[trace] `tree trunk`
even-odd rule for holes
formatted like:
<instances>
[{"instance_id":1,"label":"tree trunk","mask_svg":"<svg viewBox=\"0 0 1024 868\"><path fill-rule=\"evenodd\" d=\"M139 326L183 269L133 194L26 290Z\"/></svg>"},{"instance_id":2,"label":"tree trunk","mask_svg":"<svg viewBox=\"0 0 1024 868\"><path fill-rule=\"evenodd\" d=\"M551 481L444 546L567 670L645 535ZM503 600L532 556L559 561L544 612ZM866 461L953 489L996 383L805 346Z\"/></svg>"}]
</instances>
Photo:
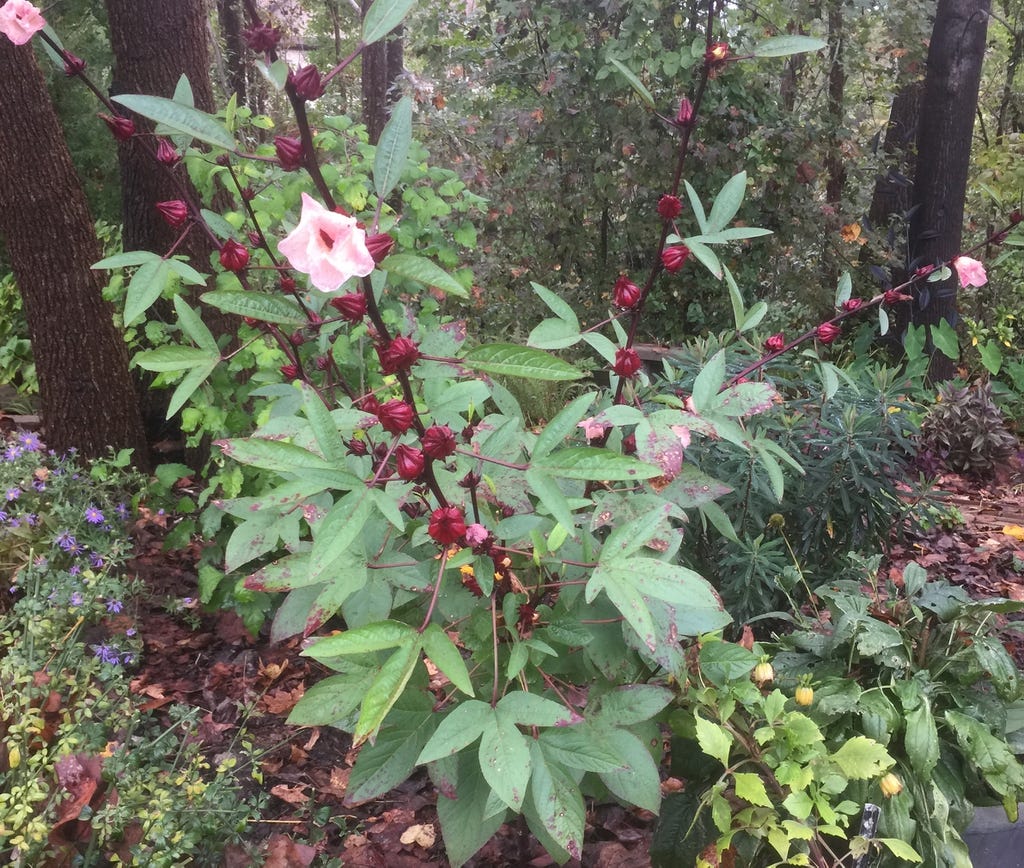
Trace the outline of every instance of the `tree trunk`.
<instances>
[{"instance_id":1,"label":"tree trunk","mask_svg":"<svg viewBox=\"0 0 1024 868\"><path fill-rule=\"evenodd\" d=\"M914 202L918 207L910 220L911 268L943 261L955 256L961 249L964 203L972 137L984 56L990 0L939 0L928 55L926 80L919 127L914 194ZM945 281L924 285L916 294L913 310L913 323L932 327L943 319L956 326L957 280L955 275ZM955 362L933 348L929 370L931 380L940 381L953 377Z\"/></svg>"},{"instance_id":2,"label":"tree trunk","mask_svg":"<svg viewBox=\"0 0 1024 868\"><path fill-rule=\"evenodd\" d=\"M46 441L59 452L74 446L86 457L104 456L109 448L133 448L136 466L150 466L146 440L128 368L126 347L113 322L113 308L103 300L101 276L90 268L102 255L81 183L75 172L42 76L30 46L17 47L0 38L0 147L0 227L23 299L38 374Z\"/></svg>"},{"instance_id":3,"label":"tree trunk","mask_svg":"<svg viewBox=\"0 0 1024 868\"><path fill-rule=\"evenodd\" d=\"M912 179L915 172L915 149L924 87L922 81L912 81L901 87L896 93L893 101L882 147L883 151L890 159L887 174L877 179L868 216L871 223L877 230L888 224L890 216L897 214L902 215L909 211L911 204Z\"/></svg>"},{"instance_id":4,"label":"tree trunk","mask_svg":"<svg viewBox=\"0 0 1024 868\"><path fill-rule=\"evenodd\" d=\"M217 0L217 8L219 25L224 44L224 53L229 89L236 94L239 105L247 105L247 88L245 48L242 36L243 22L243 14L238 0Z\"/></svg>"},{"instance_id":5,"label":"tree trunk","mask_svg":"<svg viewBox=\"0 0 1024 868\"><path fill-rule=\"evenodd\" d=\"M395 100L394 83L403 71L404 57L401 26L387 38L380 40L364 49L362 56L361 90L362 94L362 117L367 128L370 144L376 144L388 119L390 106ZM371 0L363 0L363 15L371 5Z\"/></svg>"},{"instance_id":6,"label":"tree trunk","mask_svg":"<svg viewBox=\"0 0 1024 868\"><path fill-rule=\"evenodd\" d=\"M842 7L839 0L833 0L828 11L828 42L831 61L829 71L827 108L829 121L832 129L831 139L825 161L825 166L828 177L826 187L826 202L834 206L838 214L847 175L843 153L841 131L844 119L844 95L846 76L843 61L843 42L844 36Z\"/></svg>"}]
</instances>

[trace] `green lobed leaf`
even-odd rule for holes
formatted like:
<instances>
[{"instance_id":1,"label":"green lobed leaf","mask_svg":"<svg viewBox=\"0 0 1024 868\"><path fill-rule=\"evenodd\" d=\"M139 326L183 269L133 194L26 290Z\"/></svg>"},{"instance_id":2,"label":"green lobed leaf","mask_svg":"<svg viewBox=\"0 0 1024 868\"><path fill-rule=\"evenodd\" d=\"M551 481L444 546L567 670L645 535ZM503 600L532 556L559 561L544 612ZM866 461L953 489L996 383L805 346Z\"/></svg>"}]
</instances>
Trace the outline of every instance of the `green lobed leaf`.
<instances>
[{"instance_id":1,"label":"green lobed leaf","mask_svg":"<svg viewBox=\"0 0 1024 868\"><path fill-rule=\"evenodd\" d=\"M531 456L534 461L541 459L550 453L566 439L578 430L578 424L584 417L596 397L595 393L587 393L576 398L554 416L547 424L538 436L534 444Z\"/></svg>"},{"instance_id":2,"label":"green lobed leaf","mask_svg":"<svg viewBox=\"0 0 1024 868\"><path fill-rule=\"evenodd\" d=\"M625 770L600 773L601 780L613 794L627 803L655 813L659 811L661 801L660 780L658 768L643 741L634 733L621 729L608 729L607 734L608 744L626 763Z\"/></svg>"},{"instance_id":3,"label":"green lobed leaf","mask_svg":"<svg viewBox=\"0 0 1024 868\"><path fill-rule=\"evenodd\" d=\"M740 172L729 179L715 198L708 220L708 227L711 233L721 232L735 216L739 209L745 197L747 177L746 172ZM753 230L763 234L766 230Z\"/></svg>"},{"instance_id":4,"label":"green lobed leaf","mask_svg":"<svg viewBox=\"0 0 1024 868\"><path fill-rule=\"evenodd\" d=\"M701 233L709 232L709 223L702 203L696 191L688 181L684 181L684 185L691 208L697 221Z\"/></svg>"},{"instance_id":5,"label":"green lobed leaf","mask_svg":"<svg viewBox=\"0 0 1024 868\"><path fill-rule=\"evenodd\" d=\"M390 620L371 624L320 639L300 653L304 656L308 656L318 660L323 660L335 657L373 652L401 646L409 641L416 629L407 624Z\"/></svg>"},{"instance_id":6,"label":"green lobed leaf","mask_svg":"<svg viewBox=\"0 0 1024 868\"><path fill-rule=\"evenodd\" d=\"M855 780L864 780L879 777L894 764L894 760L885 748L875 740L862 736L853 736L843 743L841 747L831 755L831 759L846 777Z\"/></svg>"},{"instance_id":7,"label":"green lobed leaf","mask_svg":"<svg viewBox=\"0 0 1024 868\"><path fill-rule=\"evenodd\" d=\"M931 338L936 348L950 359L955 361L959 359L960 353L958 336L947 320L943 319L937 325L933 325L930 329Z\"/></svg>"},{"instance_id":8,"label":"green lobed leaf","mask_svg":"<svg viewBox=\"0 0 1024 868\"><path fill-rule=\"evenodd\" d=\"M771 808L773 804L767 793L764 782L759 774L737 772L733 774L736 796L751 804Z\"/></svg>"},{"instance_id":9,"label":"green lobed leaf","mask_svg":"<svg viewBox=\"0 0 1024 868\"><path fill-rule=\"evenodd\" d=\"M611 64L616 67L629 84L648 107L653 109L655 105L654 97L635 74L621 62L615 58L607 58Z\"/></svg>"},{"instance_id":10,"label":"green lobed leaf","mask_svg":"<svg viewBox=\"0 0 1024 868\"><path fill-rule=\"evenodd\" d=\"M530 488L539 499L541 504L562 527L570 530L574 529L576 525L571 508L557 481L553 477L534 468L530 468L525 475L526 481Z\"/></svg>"},{"instance_id":11,"label":"green lobed leaf","mask_svg":"<svg viewBox=\"0 0 1024 868\"><path fill-rule=\"evenodd\" d=\"M424 764L456 754L475 741L485 730L493 727L496 723L496 716L493 708L487 703L476 700L471 700L462 703L445 716L417 758L417 764Z\"/></svg>"},{"instance_id":12,"label":"green lobed leaf","mask_svg":"<svg viewBox=\"0 0 1024 868\"><path fill-rule=\"evenodd\" d=\"M471 369L490 374L548 381L569 381L583 378L583 373L572 365L542 350L515 345L498 343L479 346L469 351L458 362Z\"/></svg>"},{"instance_id":13,"label":"green lobed leaf","mask_svg":"<svg viewBox=\"0 0 1024 868\"><path fill-rule=\"evenodd\" d=\"M812 37L797 35L786 35L767 39L757 44L747 52L756 57L777 57L826 49L827 43L822 40Z\"/></svg>"},{"instance_id":14,"label":"green lobed leaf","mask_svg":"<svg viewBox=\"0 0 1024 868\"><path fill-rule=\"evenodd\" d=\"M623 771L627 766L626 760L617 753L608 738L605 730L585 722L571 727L547 728L540 733L539 740L546 756L568 767L597 773Z\"/></svg>"},{"instance_id":15,"label":"green lobed leaf","mask_svg":"<svg viewBox=\"0 0 1024 868\"><path fill-rule=\"evenodd\" d=\"M920 863L924 861L922 856L909 844L900 839L894 838L878 838L874 840L886 847L895 856L901 860Z\"/></svg>"},{"instance_id":16,"label":"green lobed leaf","mask_svg":"<svg viewBox=\"0 0 1024 868\"><path fill-rule=\"evenodd\" d=\"M212 355L220 356L220 351L215 338L196 311L187 304L182 296L176 295L173 301L178 318L178 324L184 334L201 349Z\"/></svg>"},{"instance_id":17,"label":"green lobed leaf","mask_svg":"<svg viewBox=\"0 0 1024 868\"><path fill-rule=\"evenodd\" d=\"M474 695L471 679L464 660L458 648L445 632L436 624L431 623L422 634L423 648L425 654L432 662L451 682L458 689L468 696Z\"/></svg>"},{"instance_id":18,"label":"green lobed leaf","mask_svg":"<svg viewBox=\"0 0 1024 868\"><path fill-rule=\"evenodd\" d=\"M692 390L692 402L698 412L705 411L711 407L715 397L721 389L725 381L726 374L725 351L721 350L706 362L700 372L695 379Z\"/></svg>"},{"instance_id":19,"label":"green lobed leaf","mask_svg":"<svg viewBox=\"0 0 1024 868\"><path fill-rule=\"evenodd\" d=\"M528 726L553 727L569 726L582 720L562 704L538 695L521 690L508 692L498 703L496 709L498 714L506 717L515 723Z\"/></svg>"},{"instance_id":20,"label":"green lobed leaf","mask_svg":"<svg viewBox=\"0 0 1024 868\"><path fill-rule=\"evenodd\" d=\"M673 692L667 688L646 684L634 684L623 686L602 694L594 719L604 725L621 726L628 726L648 721L660 713L673 700Z\"/></svg>"},{"instance_id":21,"label":"green lobed leaf","mask_svg":"<svg viewBox=\"0 0 1024 868\"><path fill-rule=\"evenodd\" d=\"M142 116L211 145L231 151L235 150L237 146L234 138L220 122L211 115L196 109L162 97L132 94L118 94L110 98Z\"/></svg>"},{"instance_id":22,"label":"green lobed leaf","mask_svg":"<svg viewBox=\"0 0 1024 868\"><path fill-rule=\"evenodd\" d=\"M401 24L404 19L415 5L415 0L375 0L365 15L363 21L361 41L363 45L370 45L380 40Z\"/></svg>"},{"instance_id":23,"label":"green lobed leaf","mask_svg":"<svg viewBox=\"0 0 1024 868\"><path fill-rule=\"evenodd\" d=\"M215 290L204 293L201 297L204 302L225 312L262 321L294 327L307 325L307 319L295 303L287 299L262 293L232 290Z\"/></svg>"},{"instance_id":24,"label":"green lobed leaf","mask_svg":"<svg viewBox=\"0 0 1024 868\"><path fill-rule=\"evenodd\" d=\"M199 348L183 346L165 346L152 350L142 351L134 356L133 361L144 370L158 372L165 372L186 370L208 364L213 358L210 352ZM219 352L215 360L220 361Z\"/></svg>"},{"instance_id":25,"label":"green lobed leaf","mask_svg":"<svg viewBox=\"0 0 1024 868\"><path fill-rule=\"evenodd\" d=\"M576 344L584 337L580 332L578 327L564 320L556 318L547 318L532 329L527 339L527 344L532 347L549 350L567 348Z\"/></svg>"},{"instance_id":26,"label":"green lobed leaf","mask_svg":"<svg viewBox=\"0 0 1024 868\"><path fill-rule=\"evenodd\" d=\"M496 712L494 725L482 730L478 756L483 776L499 799L514 810L520 811L526 796L532 769L531 753L526 739L511 716Z\"/></svg>"},{"instance_id":27,"label":"green lobed leaf","mask_svg":"<svg viewBox=\"0 0 1024 868\"><path fill-rule=\"evenodd\" d=\"M579 323L577 315L571 306L555 293L540 284L531 281L531 286L534 291L551 310L557 318L571 325L575 330L579 332Z\"/></svg>"},{"instance_id":28,"label":"green lobed leaf","mask_svg":"<svg viewBox=\"0 0 1024 868\"><path fill-rule=\"evenodd\" d=\"M727 769L729 765L729 756L733 740L732 735L717 724L707 720L699 715L694 715L696 737L702 751L709 756L719 761Z\"/></svg>"},{"instance_id":29,"label":"green lobed leaf","mask_svg":"<svg viewBox=\"0 0 1024 868\"><path fill-rule=\"evenodd\" d=\"M171 396L166 413L166 419L170 420L183 407L185 403L192 395L207 379L220 363L219 353L216 359L210 357L205 364L193 368L182 380L175 389Z\"/></svg>"},{"instance_id":30,"label":"green lobed leaf","mask_svg":"<svg viewBox=\"0 0 1024 868\"><path fill-rule=\"evenodd\" d=\"M416 759L437 725L437 715L433 712L434 699L431 695L411 689L402 695L388 714L374 742L363 745L359 752L349 778L345 796L345 805L355 805L383 795L406 780L416 767Z\"/></svg>"},{"instance_id":31,"label":"green lobed leaf","mask_svg":"<svg viewBox=\"0 0 1024 868\"><path fill-rule=\"evenodd\" d=\"M465 287L434 262L416 254L405 254L393 254L384 259L379 266L381 270L400 277L413 280L437 288L449 295L464 298L469 297Z\"/></svg>"},{"instance_id":32,"label":"green lobed leaf","mask_svg":"<svg viewBox=\"0 0 1024 868\"><path fill-rule=\"evenodd\" d=\"M549 835L574 859L581 858L585 823L585 807L579 785L556 763L550 761L536 740L529 744L532 767L532 772L529 785L532 803L540 821Z\"/></svg>"},{"instance_id":33,"label":"green lobed leaf","mask_svg":"<svg viewBox=\"0 0 1024 868\"><path fill-rule=\"evenodd\" d=\"M158 262L163 259L159 254L149 251L127 251L103 259L93 264L90 269L97 270L109 270L142 265L149 262Z\"/></svg>"},{"instance_id":34,"label":"green lobed leaf","mask_svg":"<svg viewBox=\"0 0 1024 868\"><path fill-rule=\"evenodd\" d=\"M136 270L127 287L123 317L125 326L131 325L139 320L161 295L172 274L169 262L161 259L156 261L147 261Z\"/></svg>"},{"instance_id":35,"label":"green lobed leaf","mask_svg":"<svg viewBox=\"0 0 1024 868\"><path fill-rule=\"evenodd\" d=\"M661 475L661 469L655 466L625 455L601 448L580 446L559 449L539 460L531 462L531 470L538 471L555 476L569 479L603 481L635 481L652 478Z\"/></svg>"},{"instance_id":36,"label":"green lobed leaf","mask_svg":"<svg viewBox=\"0 0 1024 868\"><path fill-rule=\"evenodd\" d=\"M331 471L335 468L332 463L314 453L288 442L251 437L227 439L215 441L214 445L218 446L224 455L242 464L280 472Z\"/></svg>"},{"instance_id":37,"label":"green lobed leaf","mask_svg":"<svg viewBox=\"0 0 1024 868\"><path fill-rule=\"evenodd\" d=\"M407 161L412 138L412 116L413 110L411 97L405 96L392 107L390 117L380 135L376 149L373 170L375 190L379 198L383 200L388 196L399 182Z\"/></svg>"},{"instance_id":38,"label":"green lobed leaf","mask_svg":"<svg viewBox=\"0 0 1024 868\"><path fill-rule=\"evenodd\" d=\"M416 665L419 661L421 642L419 634L413 631L387 660L361 702L359 718L353 733L353 743L356 747L376 734L383 721L403 693Z\"/></svg>"},{"instance_id":39,"label":"green lobed leaf","mask_svg":"<svg viewBox=\"0 0 1024 868\"><path fill-rule=\"evenodd\" d=\"M487 817L487 805L492 792L483 777L476 756L463 754L458 757L457 768L458 787L454 798L439 793L436 807L442 831L445 849L452 868L459 868L475 854L493 835L504 822L506 812L502 811Z\"/></svg>"},{"instance_id":40,"label":"green lobed leaf","mask_svg":"<svg viewBox=\"0 0 1024 868\"><path fill-rule=\"evenodd\" d=\"M342 673L329 676L308 688L290 713L287 723L296 726L337 724L351 716L376 676L378 667L353 664Z\"/></svg>"}]
</instances>

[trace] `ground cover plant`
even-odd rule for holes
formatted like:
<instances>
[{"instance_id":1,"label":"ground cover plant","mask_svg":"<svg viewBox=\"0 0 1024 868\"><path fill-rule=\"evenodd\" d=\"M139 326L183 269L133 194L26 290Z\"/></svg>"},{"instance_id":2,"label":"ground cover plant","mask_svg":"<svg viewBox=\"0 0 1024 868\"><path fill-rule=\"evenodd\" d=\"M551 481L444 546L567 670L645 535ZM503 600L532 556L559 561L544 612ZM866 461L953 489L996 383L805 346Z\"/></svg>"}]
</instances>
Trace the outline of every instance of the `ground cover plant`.
<instances>
[{"instance_id":1,"label":"ground cover plant","mask_svg":"<svg viewBox=\"0 0 1024 868\"><path fill-rule=\"evenodd\" d=\"M127 456L91 463L47 452L36 433L22 432L4 442L0 473L5 505L0 512L0 552L4 580L0 626L0 682L3 691L0 718L0 848L7 865L116 864L178 865L189 859L211 864L227 843L236 839L253 809L243 798L228 757L219 767L204 756L195 737L199 710L181 706L170 709L170 726L161 725L129 687L142 644L132 610L137 592L122 570L131 546L126 529L142 479L125 470Z\"/></svg>"},{"instance_id":2,"label":"ground cover plant","mask_svg":"<svg viewBox=\"0 0 1024 868\"><path fill-rule=\"evenodd\" d=\"M163 296L175 313L169 324L137 330L161 345L136 353L135 364L174 386L169 412L183 411L187 430L215 437L220 466L200 500L197 528L214 540L199 579L202 601L235 604L253 627L270 611L272 638L310 637L306 653L334 673L305 693L290 721L343 728L361 749L347 786L352 802L381 796L422 767L433 781L447 858L461 866L506 822L517 815L560 862L582 855L587 799L612 799L656 813L661 807L662 724L667 720L704 755L674 821L675 845L709 862L731 857L747 864L839 864L847 849L917 862L959 836L968 809L933 828L936 794L917 790L934 770L931 748L906 747L907 823L880 839L857 832L864 801L901 790L895 720L806 714L775 688L769 650L721 638L732 619L722 595L751 617L781 592L812 651L826 641L906 675L889 648L910 647L930 608L910 593L894 636L831 587L845 548L878 545L901 493L891 480L908 465L913 423L904 421L906 374L868 365L846 374L824 358L850 320L875 312L884 332L893 307L954 272L964 286L985 283L985 267L968 252L918 266L903 283L858 299L849 273L838 278L833 316L794 337L758 333L769 309L738 284L729 263L769 231L738 220L750 179L740 170L714 190L684 172L703 104L725 69L819 49L821 40L785 35L734 47L718 37L713 2L703 32L685 51L696 78L691 93L662 106L628 64L608 59L625 99L638 99L675 156L646 217L647 254L611 287L609 308L588 323L549 287L532 285L545 317L521 344L477 341L458 316L457 299L471 296L472 274L457 267L474 237L450 216L477 203L453 175L423 167L428 155L413 140L414 101L398 99L375 146L350 120L310 109L345 68L402 22L412 3L376 0L364 16L358 49L326 74L311 64L291 67L278 55L279 32L252 7L246 37L270 83L290 107L290 134L266 143L256 132L275 122L230 103L217 115L195 109L187 79L171 98L132 93L101 100L114 137L139 142L165 170L208 196L150 203L181 236L202 232L217 248L203 273L174 251L125 250L95 263L98 270L126 270L123 324L138 328ZM634 343L650 302L694 268L715 278L732 313L734 327L656 370L646 369ZM943 706L945 750L1015 805L1023 783L1008 752L1002 778L980 756L1002 738L978 716ZM73 78L88 81L83 63L62 46L29 3L7 0L3 31L17 42L38 36ZM512 377L572 388L550 418L537 418L505 383ZM794 676L792 702L804 708L814 678L833 678L808 657ZM869 634L894 640L876 647L837 631L851 611ZM1006 663L994 651L963 663L970 677ZM218 334L206 323L216 311L243 319L234 334ZM893 687L907 715L932 714L918 695ZM832 606L836 635L797 617ZM765 564L730 586L730 568L756 556ZM1011 216L981 244L1005 240L1021 220ZM1005 678L992 702L1013 700L1017 683ZM921 831L908 843L911 817Z\"/></svg>"}]
</instances>

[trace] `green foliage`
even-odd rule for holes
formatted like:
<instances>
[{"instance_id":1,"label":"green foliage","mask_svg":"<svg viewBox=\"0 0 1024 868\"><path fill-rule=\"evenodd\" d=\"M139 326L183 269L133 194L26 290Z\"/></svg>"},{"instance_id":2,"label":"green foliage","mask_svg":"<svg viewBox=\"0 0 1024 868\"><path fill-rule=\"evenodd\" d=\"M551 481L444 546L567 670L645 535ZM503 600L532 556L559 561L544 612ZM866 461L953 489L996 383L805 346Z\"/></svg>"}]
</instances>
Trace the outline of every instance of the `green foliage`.
<instances>
[{"instance_id":1,"label":"green foliage","mask_svg":"<svg viewBox=\"0 0 1024 868\"><path fill-rule=\"evenodd\" d=\"M121 573L130 545L123 528L128 511L124 498L138 488L139 480L126 470L126 454L83 467L72 457L47 455L35 434L23 433L6 444L0 472L6 503L0 528L0 552L5 580L0 628L0 746L0 849L10 864L41 864L54 861L105 864L113 860L165 866L215 859L243 828L250 809L241 799L230 759L214 770L200 751L198 709L171 709L172 726L165 728L143 710L130 688L130 669L142 647L130 614L132 589Z\"/></svg>"}]
</instances>

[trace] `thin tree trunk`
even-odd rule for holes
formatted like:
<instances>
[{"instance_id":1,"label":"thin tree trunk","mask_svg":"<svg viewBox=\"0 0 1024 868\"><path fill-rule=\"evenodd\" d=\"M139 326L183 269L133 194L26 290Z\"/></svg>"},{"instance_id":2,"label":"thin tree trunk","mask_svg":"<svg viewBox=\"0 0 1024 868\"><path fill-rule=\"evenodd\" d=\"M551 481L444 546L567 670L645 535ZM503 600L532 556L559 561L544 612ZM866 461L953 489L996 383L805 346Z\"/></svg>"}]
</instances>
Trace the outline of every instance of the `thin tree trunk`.
<instances>
[{"instance_id":1,"label":"thin tree trunk","mask_svg":"<svg viewBox=\"0 0 1024 868\"><path fill-rule=\"evenodd\" d=\"M838 208L841 202L847 174L844 157L842 153L840 131L843 125L844 115L844 95L846 76L843 60L843 21L842 8L839 0L833 0L828 11L828 41L831 60L829 72L827 109L829 121L832 128L832 136L825 162L825 166L828 176L826 187L826 202Z\"/></svg>"},{"instance_id":2,"label":"thin tree trunk","mask_svg":"<svg viewBox=\"0 0 1024 868\"><path fill-rule=\"evenodd\" d=\"M149 467L147 444L128 368L126 347L113 322L113 309L102 297L102 279L90 266L102 256L83 189L74 169L41 73L30 46L17 47L0 38L0 164L0 228L22 295L37 369L46 439L52 448L62 451L75 446L87 457L103 456L109 448L132 448L137 466Z\"/></svg>"},{"instance_id":3,"label":"thin tree trunk","mask_svg":"<svg viewBox=\"0 0 1024 868\"><path fill-rule=\"evenodd\" d=\"M238 0L217 0L218 21L224 44L224 51L229 87L237 96L239 105L245 105L247 100L247 85L244 41L242 37L243 15Z\"/></svg>"},{"instance_id":4,"label":"thin tree trunk","mask_svg":"<svg viewBox=\"0 0 1024 868\"><path fill-rule=\"evenodd\" d=\"M965 194L974 122L984 55L990 0L939 0L928 55L928 64L918 137L914 200L918 207L910 220L911 267L946 261L961 250ZM957 279L955 275L945 281L925 285L917 294L913 310L913 323L932 327L944 320L955 326L957 322ZM954 375L954 361L933 349L928 375L934 382L949 379Z\"/></svg>"},{"instance_id":5,"label":"thin tree trunk","mask_svg":"<svg viewBox=\"0 0 1024 868\"><path fill-rule=\"evenodd\" d=\"M367 129L370 143L376 144L387 121L390 107L395 100L394 84L403 71L404 59L401 26L387 38L380 40L364 49L362 56L362 116ZM363 15L371 5L371 0L363 0Z\"/></svg>"}]
</instances>

